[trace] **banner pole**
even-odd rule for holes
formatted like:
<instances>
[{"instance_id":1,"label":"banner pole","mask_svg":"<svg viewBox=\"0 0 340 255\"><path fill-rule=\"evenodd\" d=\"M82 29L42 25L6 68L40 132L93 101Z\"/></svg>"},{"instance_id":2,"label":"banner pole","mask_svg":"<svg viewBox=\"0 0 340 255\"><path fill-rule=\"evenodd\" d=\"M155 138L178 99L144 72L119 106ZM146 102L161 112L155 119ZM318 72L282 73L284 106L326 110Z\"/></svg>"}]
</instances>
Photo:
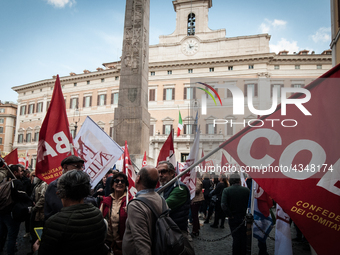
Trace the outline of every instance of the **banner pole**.
<instances>
[{"instance_id":1,"label":"banner pole","mask_svg":"<svg viewBox=\"0 0 340 255\"><path fill-rule=\"evenodd\" d=\"M5 161L2 157L0 157L0 161L4 164L7 169L11 174L14 178L14 179L18 179L16 177L10 169Z\"/></svg>"}]
</instances>

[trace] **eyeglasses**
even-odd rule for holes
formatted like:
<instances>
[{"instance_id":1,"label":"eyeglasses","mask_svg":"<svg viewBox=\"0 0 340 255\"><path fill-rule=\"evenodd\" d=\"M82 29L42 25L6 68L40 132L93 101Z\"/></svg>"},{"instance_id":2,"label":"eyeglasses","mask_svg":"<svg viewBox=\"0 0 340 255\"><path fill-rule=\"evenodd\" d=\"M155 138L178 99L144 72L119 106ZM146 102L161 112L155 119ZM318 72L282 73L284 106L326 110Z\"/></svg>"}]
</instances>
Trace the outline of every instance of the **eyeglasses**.
<instances>
[{"instance_id":1,"label":"eyeglasses","mask_svg":"<svg viewBox=\"0 0 340 255\"><path fill-rule=\"evenodd\" d=\"M161 169L163 170L159 170L158 173L163 175L164 174L168 173L170 171L166 169Z\"/></svg>"},{"instance_id":2,"label":"eyeglasses","mask_svg":"<svg viewBox=\"0 0 340 255\"><path fill-rule=\"evenodd\" d=\"M120 183L125 184L125 180L121 179L114 179L114 183L118 183L116 184Z\"/></svg>"}]
</instances>

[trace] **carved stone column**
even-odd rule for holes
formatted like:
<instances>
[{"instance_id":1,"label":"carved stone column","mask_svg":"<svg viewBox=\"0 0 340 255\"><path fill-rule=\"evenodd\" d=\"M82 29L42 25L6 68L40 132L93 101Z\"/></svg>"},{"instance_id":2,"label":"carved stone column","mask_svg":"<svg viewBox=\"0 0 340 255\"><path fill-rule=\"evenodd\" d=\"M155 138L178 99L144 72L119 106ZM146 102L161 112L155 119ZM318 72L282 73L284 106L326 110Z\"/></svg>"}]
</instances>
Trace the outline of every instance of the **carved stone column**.
<instances>
[{"instance_id":1,"label":"carved stone column","mask_svg":"<svg viewBox=\"0 0 340 255\"><path fill-rule=\"evenodd\" d=\"M135 160L139 162L139 155L143 155L144 151L149 152L149 131L150 115L148 111L148 70L149 48L149 22L150 0L127 0L126 5L123 46L121 65L121 70L118 106L115 110L114 123L114 139L121 147L127 139L130 155L136 154Z\"/></svg>"}]
</instances>

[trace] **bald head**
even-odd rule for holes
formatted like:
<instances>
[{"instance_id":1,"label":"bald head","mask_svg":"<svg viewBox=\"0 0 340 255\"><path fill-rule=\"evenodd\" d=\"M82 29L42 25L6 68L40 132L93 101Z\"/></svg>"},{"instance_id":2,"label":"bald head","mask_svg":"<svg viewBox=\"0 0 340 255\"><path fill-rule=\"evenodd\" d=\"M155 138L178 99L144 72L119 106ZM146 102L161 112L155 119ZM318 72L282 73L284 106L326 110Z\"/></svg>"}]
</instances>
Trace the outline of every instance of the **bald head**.
<instances>
[{"instance_id":1,"label":"bald head","mask_svg":"<svg viewBox=\"0 0 340 255\"><path fill-rule=\"evenodd\" d=\"M152 166L145 166L140 170L138 174L139 178L138 182L143 186L143 189L153 189L156 187L158 180L158 172L156 168Z\"/></svg>"}]
</instances>

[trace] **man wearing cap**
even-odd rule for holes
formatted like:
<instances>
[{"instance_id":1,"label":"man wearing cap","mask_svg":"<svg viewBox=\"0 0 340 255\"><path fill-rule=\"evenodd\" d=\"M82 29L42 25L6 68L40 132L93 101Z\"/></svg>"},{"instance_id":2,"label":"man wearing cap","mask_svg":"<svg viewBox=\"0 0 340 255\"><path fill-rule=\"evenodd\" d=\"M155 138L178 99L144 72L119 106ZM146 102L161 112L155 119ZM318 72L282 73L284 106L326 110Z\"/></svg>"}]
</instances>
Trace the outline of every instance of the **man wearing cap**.
<instances>
[{"instance_id":1,"label":"man wearing cap","mask_svg":"<svg viewBox=\"0 0 340 255\"><path fill-rule=\"evenodd\" d=\"M61 200L57 195L57 185L58 179L56 179L49 184L45 194L45 198L44 213L45 221L50 217L55 214L59 212L63 206ZM76 156L72 155L62 160L61 165L63 174L71 170L77 169L78 170L82 170L84 166L84 160Z\"/></svg>"}]
</instances>

